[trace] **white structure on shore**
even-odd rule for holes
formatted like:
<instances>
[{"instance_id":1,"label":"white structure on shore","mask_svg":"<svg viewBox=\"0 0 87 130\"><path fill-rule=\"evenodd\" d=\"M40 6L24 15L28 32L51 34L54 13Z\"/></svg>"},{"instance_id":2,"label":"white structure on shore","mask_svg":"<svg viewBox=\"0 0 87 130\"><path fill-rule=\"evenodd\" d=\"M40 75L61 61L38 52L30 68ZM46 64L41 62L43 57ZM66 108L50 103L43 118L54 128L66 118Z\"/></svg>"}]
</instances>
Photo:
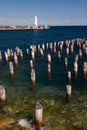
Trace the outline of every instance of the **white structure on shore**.
<instances>
[{"instance_id":1,"label":"white structure on shore","mask_svg":"<svg viewBox=\"0 0 87 130\"><path fill-rule=\"evenodd\" d=\"M35 13L34 16L34 26L37 27L38 25L37 13Z\"/></svg>"},{"instance_id":2,"label":"white structure on shore","mask_svg":"<svg viewBox=\"0 0 87 130\"><path fill-rule=\"evenodd\" d=\"M36 29L40 30L45 29L49 29L51 27L47 25L46 26L42 25L39 25L38 22L38 15L36 11L34 14L34 25L30 26L31 25L16 25L18 26L14 25L4 26L0 26L0 30L30 30L28 29L32 30L31 29L37 30Z\"/></svg>"}]
</instances>

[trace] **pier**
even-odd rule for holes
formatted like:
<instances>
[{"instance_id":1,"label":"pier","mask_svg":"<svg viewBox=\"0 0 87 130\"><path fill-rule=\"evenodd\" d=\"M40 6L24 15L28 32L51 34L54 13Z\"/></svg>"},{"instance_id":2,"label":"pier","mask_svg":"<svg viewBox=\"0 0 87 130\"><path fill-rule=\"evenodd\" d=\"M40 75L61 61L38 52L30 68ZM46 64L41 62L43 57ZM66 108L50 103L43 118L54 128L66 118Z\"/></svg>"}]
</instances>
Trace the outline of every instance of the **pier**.
<instances>
[{"instance_id":1,"label":"pier","mask_svg":"<svg viewBox=\"0 0 87 130\"><path fill-rule=\"evenodd\" d=\"M30 26L26 25L28 26L0 26L0 30L37 30L50 29L50 26Z\"/></svg>"}]
</instances>

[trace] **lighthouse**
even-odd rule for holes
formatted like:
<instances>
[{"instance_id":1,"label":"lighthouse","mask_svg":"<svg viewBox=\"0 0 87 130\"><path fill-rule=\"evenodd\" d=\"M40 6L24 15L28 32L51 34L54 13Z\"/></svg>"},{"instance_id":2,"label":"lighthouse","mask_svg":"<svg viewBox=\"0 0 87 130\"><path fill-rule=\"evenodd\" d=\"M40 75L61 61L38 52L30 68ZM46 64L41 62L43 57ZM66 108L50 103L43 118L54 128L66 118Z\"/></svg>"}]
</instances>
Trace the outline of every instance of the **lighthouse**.
<instances>
[{"instance_id":1,"label":"lighthouse","mask_svg":"<svg viewBox=\"0 0 87 130\"><path fill-rule=\"evenodd\" d=\"M37 14L36 12L34 15L34 26L37 27L38 25Z\"/></svg>"}]
</instances>

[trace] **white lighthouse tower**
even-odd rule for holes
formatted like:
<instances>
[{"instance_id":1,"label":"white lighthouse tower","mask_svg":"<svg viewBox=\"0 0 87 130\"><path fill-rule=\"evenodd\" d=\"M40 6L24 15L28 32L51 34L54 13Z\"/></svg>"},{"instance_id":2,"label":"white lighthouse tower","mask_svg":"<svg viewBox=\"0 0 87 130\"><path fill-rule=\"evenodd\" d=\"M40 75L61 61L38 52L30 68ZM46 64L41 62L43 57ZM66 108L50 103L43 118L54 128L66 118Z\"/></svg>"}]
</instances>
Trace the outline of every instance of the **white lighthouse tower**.
<instances>
[{"instance_id":1,"label":"white lighthouse tower","mask_svg":"<svg viewBox=\"0 0 87 130\"><path fill-rule=\"evenodd\" d=\"M34 26L37 27L38 25L37 13L35 13L34 16Z\"/></svg>"}]
</instances>

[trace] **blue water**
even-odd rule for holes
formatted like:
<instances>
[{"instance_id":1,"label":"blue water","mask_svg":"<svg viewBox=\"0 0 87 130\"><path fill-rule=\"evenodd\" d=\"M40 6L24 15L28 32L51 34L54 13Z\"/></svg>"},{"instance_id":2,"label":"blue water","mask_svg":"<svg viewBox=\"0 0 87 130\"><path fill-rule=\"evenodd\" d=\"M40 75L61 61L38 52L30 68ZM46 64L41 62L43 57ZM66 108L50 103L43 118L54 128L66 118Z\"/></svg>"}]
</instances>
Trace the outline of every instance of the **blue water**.
<instances>
[{"instance_id":1,"label":"blue water","mask_svg":"<svg viewBox=\"0 0 87 130\"><path fill-rule=\"evenodd\" d=\"M34 119L34 106L36 102L36 101L40 100L43 106L44 114L44 120L43 122L44 126L47 126L47 130L49 128L53 130L73 130L82 129L86 130L87 128L87 75L83 76L82 70L84 61L87 62L87 56L83 50L83 54L82 58L79 58L78 65L78 73L77 77L75 77L73 71L73 67L75 56L79 52L79 48L77 46L75 41L75 45L74 52L72 55L71 53L67 56L68 60L68 67L66 71L66 69L64 64L64 60L66 56L65 49L66 49L65 42L66 40L70 40L80 38L86 40L87 38L87 26L54 26L47 30L32 30L4 31L0 31L0 49L2 53L2 61L0 64L0 85L3 85L6 91L6 101L0 108L0 120L2 119L4 122L6 115L9 121L11 117L13 119L17 122L16 123L12 125L8 125L4 128L18 129L16 128L22 129L17 123L19 119L26 119L30 121ZM46 46L46 43L50 44L50 42L52 42L54 46L54 42L58 43L60 41L64 41L64 44L63 49L61 52L61 57L59 61L58 56L58 51L59 49L57 45L55 54L53 51L47 50L44 51L44 56L42 57L38 51L36 51L34 63L34 67L36 76L36 79L35 86L32 86L31 82L30 73L30 63L31 55L26 55L26 51L27 47L30 51L30 45L33 45L32 44L37 46L38 44L42 47L43 42ZM5 59L4 51L7 51L8 48L13 50L14 52L17 46L22 50L23 54L23 59L18 58L18 67L14 67L14 78L11 78L10 75L9 70L9 66ZM72 71L71 72L71 80L70 84L72 88L72 94L70 104L66 103L66 85L68 84L67 79L67 71ZM47 69L47 54L50 53L52 57L51 70L51 74L52 75L48 76ZM9 60L13 62L13 57ZM31 127L35 127L32 124L31 125Z\"/></svg>"},{"instance_id":2,"label":"blue water","mask_svg":"<svg viewBox=\"0 0 87 130\"><path fill-rule=\"evenodd\" d=\"M67 39L70 40L78 38L87 39L87 26L54 26L47 30L30 30L10 31L0 31L0 49L2 52L3 60L1 64L0 62L0 84L2 84L5 86L6 90L7 100L11 101L15 100L20 97L32 95L32 88L30 78L30 72L29 61L31 58L31 57L26 55L25 53L27 47L28 49L31 44L37 45L40 44L40 45L52 42L52 43L56 42L57 43L60 41L66 41ZM47 92L51 91L51 94L53 89L53 94L55 94L54 91L55 89L56 93L59 91L63 93L65 93L65 87L67 83L67 73L64 65L65 51L63 50L61 54L61 58L58 62L57 53L55 55L52 51L51 53L52 57L52 63L51 67L52 67L51 77L49 78L48 79L47 70L47 53L49 52L45 52L45 54L43 58L38 54L38 51L36 54L36 58L34 62L34 66L36 74L36 84L35 88L38 93L42 92L43 90L44 94ZM9 68L5 61L4 52L5 51L9 48L13 50L15 50L15 47L17 46L22 49L24 57L23 60L20 60L19 58L19 63L18 68L15 68L15 74L14 79L11 79L9 75ZM83 58L79 60L79 73L77 79L74 78L74 76L72 76L72 80L71 84L73 88L73 95L77 96L75 95L79 94L86 95L87 93L85 90L87 90L87 77L85 78L83 77L82 72L82 65L85 60L87 63L87 56L83 56ZM69 65L68 70L70 70L73 74L73 65L75 54L71 55L71 53L68 57L69 59ZM76 54L78 53L76 52L75 52Z\"/></svg>"},{"instance_id":3,"label":"blue water","mask_svg":"<svg viewBox=\"0 0 87 130\"><path fill-rule=\"evenodd\" d=\"M28 45L33 43L34 44L40 44L48 42L52 42L56 41L56 42L68 39L74 39L78 37L85 38L87 38L87 26L58 26L60 27L56 26L58 27L52 27L48 30L29 30L13 31L0 31L0 47L1 49L5 49L9 47L12 48L16 46L17 45L23 47L21 48L28 46Z\"/></svg>"}]
</instances>

